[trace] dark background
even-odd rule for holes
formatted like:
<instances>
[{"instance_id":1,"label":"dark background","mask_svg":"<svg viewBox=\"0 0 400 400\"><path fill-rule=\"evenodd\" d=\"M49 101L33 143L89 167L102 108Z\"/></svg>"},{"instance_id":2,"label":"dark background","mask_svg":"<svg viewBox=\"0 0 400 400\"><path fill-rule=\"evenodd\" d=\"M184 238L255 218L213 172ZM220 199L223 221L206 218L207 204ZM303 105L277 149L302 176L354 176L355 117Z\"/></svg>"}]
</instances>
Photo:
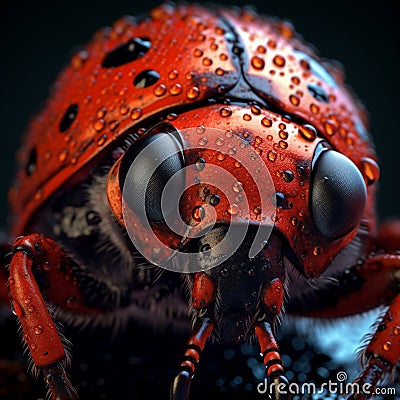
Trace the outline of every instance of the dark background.
<instances>
[{"instance_id":1,"label":"dark background","mask_svg":"<svg viewBox=\"0 0 400 400\"><path fill-rule=\"evenodd\" d=\"M337 0L333 1L272 0L263 2L253 1L259 11L292 20L300 33L318 48L322 56L340 60L346 67L348 81L365 103L371 114L371 129L380 158L382 174L379 202L380 216L400 215L400 207L398 199L400 136L398 118L400 107L399 76L400 72L400 23L394 0L382 0L373 4L362 1ZM63 0L22 1L0 0L0 137L2 141L0 148L0 229L5 227L8 213L6 198L7 187L11 184L14 168L14 155L22 134L29 119L48 95L49 87L76 47L85 44L100 27L109 25L117 18L125 14L137 14L146 12L159 2L151 0L139 3L131 0L93 1ZM211 348L209 352L209 369L203 367L203 379L198 379L195 389L199 389L209 374L215 380L215 370L225 370L217 364L213 368L210 360L227 358L225 349L220 350ZM104 352L95 372L95 378L114 371L109 359L104 361L109 354ZM86 346L84 339L79 344L80 333L71 337L76 349L74 363L79 366ZM122 343L120 352L111 347L114 358L126 353ZM317 355L314 362L318 366L323 365L325 355ZM105 338L96 338L89 335L89 341L101 341ZM227 4L245 4L245 2L220 1ZM178 357L171 344L170 357ZM127 365L126 360L120 360L119 365ZM288 353L293 354L293 349L288 348ZM149 372L144 369L141 374L145 375ZM154 380L155 387L161 383ZM244 375L244 381L251 378ZM285 342L280 344L285 350ZM171 365L177 365L174 359Z\"/></svg>"},{"instance_id":2,"label":"dark background","mask_svg":"<svg viewBox=\"0 0 400 400\"><path fill-rule=\"evenodd\" d=\"M371 126L380 158L382 174L379 203L379 211L382 216L400 215L400 209L397 198L399 178L397 161L400 138L397 119L400 107L399 80L400 39L399 16L394 0L382 0L378 2L350 1L311 1L281 0L277 1L253 2L260 12L267 13L292 20L298 32L318 48L322 56L340 60L346 67L348 81L368 107L371 115ZM143 13L159 2L151 0L140 2L130 0L96 1L61 0L23 1L2 0L0 6L0 103L1 154L0 161L0 227L4 227L8 212L6 200L6 193L15 169L14 155L22 134L29 119L48 95L49 87L76 47L85 44L96 30L111 23L121 15ZM220 2L241 5L248 3L242 1Z\"/></svg>"}]
</instances>

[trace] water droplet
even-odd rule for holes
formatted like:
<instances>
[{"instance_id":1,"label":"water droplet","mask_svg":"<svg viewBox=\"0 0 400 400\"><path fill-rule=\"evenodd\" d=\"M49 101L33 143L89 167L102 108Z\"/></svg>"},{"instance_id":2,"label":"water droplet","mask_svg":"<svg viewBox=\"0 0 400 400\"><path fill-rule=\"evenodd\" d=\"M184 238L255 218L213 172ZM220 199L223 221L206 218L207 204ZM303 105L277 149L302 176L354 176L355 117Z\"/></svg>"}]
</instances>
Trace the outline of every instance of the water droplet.
<instances>
[{"instance_id":1,"label":"water droplet","mask_svg":"<svg viewBox=\"0 0 400 400\"><path fill-rule=\"evenodd\" d=\"M38 326L34 328L34 331L35 335L39 335L43 333L43 327L40 325L38 325Z\"/></svg>"},{"instance_id":2,"label":"water droplet","mask_svg":"<svg viewBox=\"0 0 400 400\"><path fill-rule=\"evenodd\" d=\"M49 261L45 261L43 265L44 270L48 271L50 270L52 266L50 262Z\"/></svg>"},{"instance_id":3,"label":"water droplet","mask_svg":"<svg viewBox=\"0 0 400 400\"><path fill-rule=\"evenodd\" d=\"M120 66L136 60L140 58L150 50L151 44L150 40L147 38L133 38L127 42L115 48L106 55L102 63L102 67L107 68Z\"/></svg>"},{"instance_id":4,"label":"water droplet","mask_svg":"<svg viewBox=\"0 0 400 400\"><path fill-rule=\"evenodd\" d=\"M243 186L241 182L238 181L233 184L232 188L234 192L239 193L243 191Z\"/></svg>"},{"instance_id":5,"label":"water droplet","mask_svg":"<svg viewBox=\"0 0 400 400\"><path fill-rule=\"evenodd\" d=\"M217 158L219 161L223 161L225 159L225 155L222 153L218 153Z\"/></svg>"},{"instance_id":6,"label":"water droplet","mask_svg":"<svg viewBox=\"0 0 400 400\"><path fill-rule=\"evenodd\" d=\"M51 151L47 150L44 155L44 159L47 161L51 159L52 155Z\"/></svg>"},{"instance_id":7,"label":"water droplet","mask_svg":"<svg viewBox=\"0 0 400 400\"><path fill-rule=\"evenodd\" d=\"M173 85L172 85L169 90L169 93L174 96L181 94L182 90L182 88L181 84L177 83Z\"/></svg>"},{"instance_id":8,"label":"water droplet","mask_svg":"<svg viewBox=\"0 0 400 400\"><path fill-rule=\"evenodd\" d=\"M29 347L33 350L35 350L37 347L36 343L33 342L29 344Z\"/></svg>"},{"instance_id":9,"label":"water droplet","mask_svg":"<svg viewBox=\"0 0 400 400\"><path fill-rule=\"evenodd\" d=\"M337 127L334 121L330 120L326 120L324 123L324 128L327 134L331 136L334 134L337 128Z\"/></svg>"},{"instance_id":10,"label":"water droplet","mask_svg":"<svg viewBox=\"0 0 400 400\"><path fill-rule=\"evenodd\" d=\"M203 146L207 145L208 141L208 139L203 137L204 138L199 139L199 142L198 140L199 145Z\"/></svg>"},{"instance_id":11,"label":"water droplet","mask_svg":"<svg viewBox=\"0 0 400 400\"><path fill-rule=\"evenodd\" d=\"M268 159L271 161L275 161L277 157L277 155L276 151L272 150L271 149L268 153Z\"/></svg>"},{"instance_id":12,"label":"water droplet","mask_svg":"<svg viewBox=\"0 0 400 400\"><path fill-rule=\"evenodd\" d=\"M269 41L268 39L267 46L271 48L271 49L275 49L277 45L276 43L277 42L272 39L270 39Z\"/></svg>"},{"instance_id":13,"label":"water droplet","mask_svg":"<svg viewBox=\"0 0 400 400\"><path fill-rule=\"evenodd\" d=\"M289 170L285 170L282 175L283 178L285 182L289 182L293 181L294 177L294 176L293 172Z\"/></svg>"},{"instance_id":14,"label":"water droplet","mask_svg":"<svg viewBox=\"0 0 400 400\"><path fill-rule=\"evenodd\" d=\"M286 149L288 147L288 143L286 141L282 140L279 141L279 145L282 149Z\"/></svg>"},{"instance_id":15,"label":"water droplet","mask_svg":"<svg viewBox=\"0 0 400 400\"><path fill-rule=\"evenodd\" d=\"M195 167L198 171L202 171L205 168L206 164L206 162L204 158L200 158L196 161L195 166Z\"/></svg>"},{"instance_id":16,"label":"water droplet","mask_svg":"<svg viewBox=\"0 0 400 400\"><path fill-rule=\"evenodd\" d=\"M261 206L255 206L253 209L254 214L256 215L260 215L262 211L262 210Z\"/></svg>"},{"instance_id":17,"label":"water droplet","mask_svg":"<svg viewBox=\"0 0 400 400\"><path fill-rule=\"evenodd\" d=\"M211 59L207 57L205 57L204 59L203 57L202 64L206 66L211 66L213 62L212 59Z\"/></svg>"},{"instance_id":18,"label":"water droplet","mask_svg":"<svg viewBox=\"0 0 400 400\"><path fill-rule=\"evenodd\" d=\"M317 131L312 125L306 124L304 125L299 127L298 130L299 134L306 140L309 141L314 141L317 137Z\"/></svg>"},{"instance_id":19,"label":"water droplet","mask_svg":"<svg viewBox=\"0 0 400 400\"><path fill-rule=\"evenodd\" d=\"M36 200L40 200L42 198L43 194L43 189L40 189L35 193L34 198Z\"/></svg>"},{"instance_id":20,"label":"water droplet","mask_svg":"<svg viewBox=\"0 0 400 400\"><path fill-rule=\"evenodd\" d=\"M97 110L96 115L98 119L99 117L99 119L104 117L105 116L107 111L106 107L102 106L104 107L101 107Z\"/></svg>"},{"instance_id":21,"label":"water droplet","mask_svg":"<svg viewBox=\"0 0 400 400\"><path fill-rule=\"evenodd\" d=\"M288 137L288 133L286 131L280 130L279 133L279 137L282 139L286 140Z\"/></svg>"},{"instance_id":22,"label":"water droplet","mask_svg":"<svg viewBox=\"0 0 400 400\"><path fill-rule=\"evenodd\" d=\"M255 105L251 105L251 112L255 115L260 115L261 113L261 108L259 106Z\"/></svg>"},{"instance_id":23,"label":"water droplet","mask_svg":"<svg viewBox=\"0 0 400 400\"><path fill-rule=\"evenodd\" d=\"M190 99L194 99L198 97L200 93L200 91L198 87L194 86L190 88L189 88L187 92L187 98Z\"/></svg>"},{"instance_id":24,"label":"water droplet","mask_svg":"<svg viewBox=\"0 0 400 400\"><path fill-rule=\"evenodd\" d=\"M169 121L173 121L177 119L178 117L179 116L175 113L171 113L167 115L167 120Z\"/></svg>"},{"instance_id":25,"label":"water droplet","mask_svg":"<svg viewBox=\"0 0 400 400\"><path fill-rule=\"evenodd\" d=\"M232 215L237 215L239 211L239 208L237 204L233 203L228 209L228 213L230 213Z\"/></svg>"},{"instance_id":26,"label":"water droplet","mask_svg":"<svg viewBox=\"0 0 400 400\"><path fill-rule=\"evenodd\" d=\"M313 254L316 256L321 255L323 251L323 249L321 247L317 246L316 245L313 249Z\"/></svg>"},{"instance_id":27,"label":"water droplet","mask_svg":"<svg viewBox=\"0 0 400 400\"><path fill-rule=\"evenodd\" d=\"M215 194L211 196L209 202L212 206L216 206L218 205L220 201L220 197L217 195Z\"/></svg>"},{"instance_id":28,"label":"water droplet","mask_svg":"<svg viewBox=\"0 0 400 400\"><path fill-rule=\"evenodd\" d=\"M284 67L286 62L285 58L284 57L280 55L276 55L273 59L273 63L277 66L280 67Z\"/></svg>"},{"instance_id":29,"label":"water droplet","mask_svg":"<svg viewBox=\"0 0 400 400\"><path fill-rule=\"evenodd\" d=\"M296 217L292 217L291 219L291 223L293 226L297 226L299 221L298 220Z\"/></svg>"},{"instance_id":30,"label":"water droplet","mask_svg":"<svg viewBox=\"0 0 400 400\"><path fill-rule=\"evenodd\" d=\"M318 114L319 112L319 106L313 103L311 103L310 108L311 112L314 114Z\"/></svg>"},{"instance_id":31,"label":"water droplet","mask_svg":"<svg viewBox=\"0 0 400 400\"><path fill-rule=\"evenodd\" d=\"M217 72L215 73L219 76L223 76L226 72L225 70L219 67L218 67L215 72Z\"/></svg>"},{"instance_id":32,"label":"water droplet","mask_svg":"<svg viewBox=\"0 0 400 400\"><path fill-rule=\"evenodd\" d=\"M160 77L159 73L153 70L145 70L141 72L135 77L135 78L133 82L136 88L146 88L154 84L158 81Z\"/></svg>"},{"instance_id":33,"label":"water droplet","mask_svg":"<svg viewBox=\"0 0 400 400\"><path fill-rule=\"evenodd\" d=\"M133 120L135 120L139 119L142 115L142 109L140 108L133 108L130 114L130 118Z\"/></svg>"},{"instance_id":34,"label":"water droplet","mask_svg":"<svg viewBox=\"0 0 400 400\"><path fill-rule=\"evenodd\" d=\"M373 159L369 158L363 158L361 159L362 163L362 166L364 174L364 175L367 179L368 186L379 180L380 176L380 169L378 164Z\"/></svg>"},{"instance_id":35,"label":"water droplet","mask_svg":"<svg viewBox=\"0 0 400 400\"><path fill-rule=\"evenodd\" d=\"M107 135L105 134L101 136L97 139L97 144L98 146L102 146L106 141L107 139Z\"/></svg>"},{"instance_id":36,"label":"water droplet","mask_svg":"<svg viewBox=\"0 0 400 400\"><path fill-rule=\"evenodd\" d=\"M88 59L89 57L89 55L86 50L80 50L72 56L71 61L71 65L74 70L78 70L82 68Z\"/></svg>"},{"instance_id":37,"label":"water droplet","mask_svg":"<svg viewBox=\"0 0 400 400\"><path fill-rule=\"evenodd\" d=\"M258 56L254 56L253 58L252 56L251 63L252 67L257 70L262 70L265 66L265 62L262 58Z\"/></svg>"},{"instance_id":38,"label":"water droplet","mask_svg":"<svg viewBox=\"0 0 400 400\"><path fill-rule=\"evenodd\" d=\"M246 113L246 114L243 115L243 119L246 121L250 121L252 119L251 115Z\"/></svg>"},{"instance_id":39,"label":"water droplet","mask_svg":"<svg viewBox=\"0 0 400 400\"><path fill-rule=\"evenodd\" d=\"M392 343L388 341L384 343L383 346L382 346L385 351L390 351L392 348Z\"/></svg>"},{"instance_id":40,"label":"water droplet","mask_svg":"<svg viewBox=\"0 0 400 400\"><path fill-rule=\"evenodd\" d=\"M75 119L76 119L79 109L79 108L77 104L73 104L68 107L61 120L59 126L59 131L62 133L66 131L72 124Z\"/></svg>"},{"instance_id":41,"label":"water droplet","mask_svg":"<svg viewBox=\"0 0 400 400\"><path fill-rule=\"evenodd\" d=\"M196 127L196 133L199 134L203 134L205 131L205 127L203 126L200 126Z\"/></svg>"},{"instance_id":42,"label":"water droplet","mask_svg":"<svg viewBox=\"0 0 400 400\"><path fill-rule=\"evenodd\" d=\"M215 142L217 146L222 146L224 143L224 139L220 137L216 139L216 142Z\"/></svg>"},{"instance_id":43,"label":"water droplet","mask_svg":"<svg viewBox=\"0 0 400 400\"><path fill-rule=\"evenodd\" d=\"M59 154L58 158L61 162L65 161L68 156L68 152L69 153L67 149L63 149Z\"/></svg>"},{"instance_id":44,"label":"water droplet","mask_svg":"<svg viewBox=\"0 0 400 400\"><path fill-rule=\"evenodd\" d=\"M266 127L271 127L272 125L272 120L266 117L264 117L261 121L262 125Z\"/></svg>"},{"instance_id":45,"label":"water droplet","mask_svg":"<svg viewBox=\"0 0 400 400\"><path fill-rule=\"evenodd\" d=\"M194 50L194 56L196 57L200 57L204 54L203 51L197 48Z\"/></svg>"},{"instance_id":46,"label":"water droplet","mask_svg":"<svg viewBox=\"0 0 400 400\"><path fill-rule=\"evenodd\" d=\"M95 130L99 132L100 131L104 128L105 124L105 123L104 119L98 119L94 124L93 126Z\"/></svg>"},{"instance_id":47,"label":"water droplet","mask_svg":"<svg viewBox=\"0 0 400 400\"><path fill-rule=\"evenodd\" d=\"M230 117L232 115L232 111L231 109L227 107L224 107L220 109L220 112L219 112L222 117Z\"/></svg>"},{"instance_id":48,"label":"water droplet","mask_svg":"<svg viewBox=\"0 0 400 400\"><path fill-rule=\"evenodd\" d=\"M265 54L267 50L266 49L264 46L260 45L258 45L256 51L261 54Z\"/></svg>"},{"instance_id":49,"label":"water droplet","mask_svg":"<svg viewBox=\"0 0 400 400\"><path fill-rule=\"evenodd\" d=\"M155 96L160 97L164 95L166 93L167 89L166 85L165 84L161 84L154 88L153 92Z\"/></svg>"},{"instance_id":50,"label":"water droplet","mask_svg":"<svg viewBox=\"0 0 400 400\"><path fill-rule=\"evenodd\" d=\"M214 51L218 50L218 45L215 43L211 43L210 45L210 49Z\"/></svg>"},{"instance_id":51,"label":"water droplet","mask_svg":"<svg viewBox=\"0 0 400 400\"><path fill-rule=\"evenodd\" d=\"M71 296L67 298L66 303L67 307L70 308L74 308L78 306L78 301L76 297L72 296Z\"/></svg>"},{"instance_id":52,"label":"water droplet","mask_svg":"<svg viewBox=\"0 0 400 400\"><path fill-rule=\"evenodd\" d=\"M178 72L177 70L173 70L169 73L168 78L171 80L173 80L177 78L179 73Z\"/></svg>"},{"instance_id":53,"label":"water droplet","mask_svg":"<svg viewBox=\"0 0 400 400\"><path fill-rule=\"evenodd\" d=\"M32 305L31 305L27 307L27 311L30 313L33 313L35 309L36 308Z\"/></svg>"},{"instance_id":54,"label":"water droplet","mask_svg":"<svg viewBox=\"0 0 400 400\"><path fill-rule=\"evenodd\" d=\"M23 309L19 303L17 302L19 301L14 300L11 305L12 306L12 310L13 314L15 314L18 318L22 318L24 315L25 314Z\"/></svg>"},{"instance_id":55,"label":"water droplet","mask_svg":"<svg viewBox=\"0 0 400 400\"><path fill-rule=\"evenodd\" d=\"M300 98L296 95L290 95L289 98L290 102L295 106L298 106L300 103Z\"/></svg>"},{"instance_id":56,"label":"water droplet","mask_svg":"<svg viewBox=\"0 0 400 400\"><path fill-rule=\"evenodd\" d=\"M33 148L30 153L28 160L28 162L26 166L26 170L25 170L27 175L30 176L37 171L37 153L36 148Z\"/></svg>"},{"instance_id":57,"label":"water droplet","mask_svg":"<svg viewBox=\"0 0 400 400\"><path fill-rule=\"evenodd\" d=\"M193 208L192 212L192 216L195 221L199 222L204 219L205 215L205 210L204 208L200 206L197 206Z\"/></svg>"},{"instance_id":58,"label":"water droplet","mask_svg":"<svg viewBox=\"0 0 400 400\"><path fill-rule=\"evenodd\" d=\"M296 84L294 85L298 85L300 84L300 80L297 76L293 76L291 79L292 83Z\"/></svg>"},{"instance_id":59,"label":"water droplet","mask_svg":"<svg viewBox=\"0 0 400 400\"><path fill-rule=\"evenodd\" d=\"M397 336L400 335L400 326L396 325L393 329L393 334Z\"/></svg>"}]
</instances>

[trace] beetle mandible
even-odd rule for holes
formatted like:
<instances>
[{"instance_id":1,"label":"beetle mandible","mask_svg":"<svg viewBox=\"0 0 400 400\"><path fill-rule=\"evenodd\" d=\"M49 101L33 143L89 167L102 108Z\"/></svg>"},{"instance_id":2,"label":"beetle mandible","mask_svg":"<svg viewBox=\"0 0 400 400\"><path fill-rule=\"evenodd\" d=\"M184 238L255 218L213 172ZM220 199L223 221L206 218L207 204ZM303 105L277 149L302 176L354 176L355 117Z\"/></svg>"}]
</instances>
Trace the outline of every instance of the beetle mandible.
<instances>
[{"instance_id":1,"label":"beetle mandible","mask_svg":"<svg viewBox=\"0 0 400 400\"><path fill-rule=\"evenodd\" d=\"M375 385L391 372L399 357L398 253L399 235L394 225L384 225L378 234L374 207L379 168L363 107L345 85L342 71L335 65L322 60L294 32L289 24L242 9L217 8L209 10L199 6L166 4L153 10L146 20L124 18L116 22L111 31L100 31L84 49L76 53L59 77L54 92L45 107L31 122L19 158L19 171L9 196L13 214L11 231L14 236L8 281L14 310L24 331L24 339L35 366L43 373L53 398L77 398L65 372L66 347L55 320L72 314L88 320L131 306L135 311L141 307L136 297L149 295L146 287L169 281L171 274L181 274L190 294L188 300L193 327L179 372L171 385L171 399L188 399L190 383L204 346L211 335L224 342L243 342L255 337L260 346L269 379L277 384L286 380L274 329L284 304L290 314L329 318L356 314L383 304L390 306L364 353L364 366L358 381ZM145 262L151 267L145 275L139 266ZM306 280L312 279L316 288L310 293ZM102 288L97 294L90 291L93 286ZM116 275L114 267L124 265Z\"/></svg>"}]
</instances>

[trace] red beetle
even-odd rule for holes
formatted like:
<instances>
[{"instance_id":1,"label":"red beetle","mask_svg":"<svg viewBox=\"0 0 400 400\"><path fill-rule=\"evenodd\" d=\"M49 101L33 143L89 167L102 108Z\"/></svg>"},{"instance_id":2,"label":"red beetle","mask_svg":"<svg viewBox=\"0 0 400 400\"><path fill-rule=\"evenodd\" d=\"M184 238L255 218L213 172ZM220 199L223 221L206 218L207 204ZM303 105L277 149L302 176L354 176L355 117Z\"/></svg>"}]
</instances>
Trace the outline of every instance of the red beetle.
<instances>
[{"instance_id":1,"label":"red beetle","mask_svg":"<svg viewBox=\"0 0 400 400\"><path fill-rule=\"evenodd\" d=\"M148 288L173 274L181 273L183 286L189 289L189 311L194 326L179 371L171 387L171 399L188 399L191 379L207 339L213 334L219 341L239 343L257 338L270 382L287 384L274 329L284 306L293 315L327 318L353 315L381 305L390 305L364 352L363 369L357 382L374 386L394 369L400 353L400 307L398 295L400 234L395 224L387 225L378 235L374 206L379 170L363 107L345 85L342 71L334 64L321 60L287 23L246 10L166 4L153 10L148 18L139 21L126 17L96 34L86 48L76 53L57 80L51 99L31 123L18 157L19 171L8 198L13 212L11 231L15 237L8 280L14 310L23 329L23 338L35 366L43 373L53 398L72 399L78 396L65 374L66 346L56 321L105 319L129 305L133 317L152 319L142 300L153 293ZM284 399L276 384L275 398ZM312 278L313 289L306 283Z\"/></svg>"}]
</instances>

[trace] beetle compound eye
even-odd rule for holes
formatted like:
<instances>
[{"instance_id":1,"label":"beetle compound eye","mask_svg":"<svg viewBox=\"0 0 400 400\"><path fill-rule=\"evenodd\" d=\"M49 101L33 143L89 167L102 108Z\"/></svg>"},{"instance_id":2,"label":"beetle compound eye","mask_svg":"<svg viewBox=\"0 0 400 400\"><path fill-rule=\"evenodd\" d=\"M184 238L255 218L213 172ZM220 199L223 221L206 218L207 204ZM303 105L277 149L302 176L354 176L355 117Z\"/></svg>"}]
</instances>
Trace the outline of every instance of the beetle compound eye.
<instances>
[{"instance_id":1,"label":"beetle compound eye","mask_svg":"<svg viewBox=\"0 0 400 400\"><path fill-rule=\"evenodd\" d=\"M364 211L367 196L366 187L362 175L356 166L350 159L338 152L331 150L327 150L317 154L313 169L313 175L311 185L311 202L310 206L312 218L315 225L319 232L326 238L335 239L342 237L351 231L359 224Z\"/></svg>"},{"instance_id":2,"label":"beetle compound eye","mask_svg":"<svg viewBox=\"0 0 400 400\"><path fill-rule=\"evenodd\" d=\"M147 218L152 222L160 221L171 214L175 208L185 184L184 180L181 173L175 184L176 192L176 198L171 198L161 206L161 199L164 187L172 176L178 172L183 168L184 164L182 149L178 141L172 134L166 133L158 133L153 135L146 137L134 144L130 150L125 154L121 164L119 179L121 189L123 186L123 198L128 207L140 217Z\"/></svg>"}]
</instances>

